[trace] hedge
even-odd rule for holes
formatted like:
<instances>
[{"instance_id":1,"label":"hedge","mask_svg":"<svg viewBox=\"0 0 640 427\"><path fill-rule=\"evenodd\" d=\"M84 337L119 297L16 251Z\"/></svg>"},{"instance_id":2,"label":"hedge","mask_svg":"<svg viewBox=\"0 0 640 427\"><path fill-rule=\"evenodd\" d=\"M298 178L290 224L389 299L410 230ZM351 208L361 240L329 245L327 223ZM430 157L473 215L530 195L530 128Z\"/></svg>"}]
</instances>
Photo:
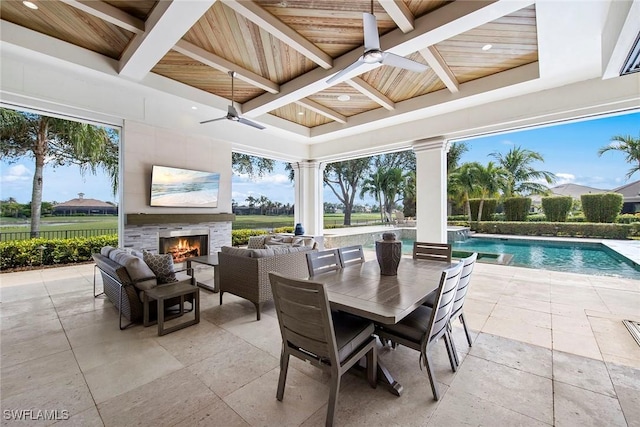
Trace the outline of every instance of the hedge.
<instances>
[{"instance_id":1,"label":"hedge","mask_svg":"<svg viewBox=\"0 0 640 427\"><path fill-rule=\"evenodd\" d=\"M603 193L599 194L585 194L581 195L581 200L583 212L588 222L603 223L611 223L615 222L618 215L621 211L623 203L623 196L618 193Z\"/></svg>"},{"instance_id":2,"label":"hedge","mask_svg":"<svg viewBox=\"0 0 640 427\"><path fill-rule=\"evenodd\" d=\"M484 199L483 210L481 219L488 220L492 219L493 214L495 214L498 201L497 199ZM477 221L480 203L482 199L469 199L470 206L472 219L473 221Z\"/></svg>"},{"instance_id":3,"label":"hedge","mask_svg":"<svg viewBox=\"0 0 640 427\"><path fill-rule=\"evenodd\" d=\"M531 204L531 199L526 197L509 197L504 199L503 206L504 204L505 219L508 221L526 221L530 210Z\"/></svg>"},{"instance_id":4,"label":"hedge","mask_svg":"<svg viewBox=\"0 0 640 427\"><path fill-rule=\"evenodd\" d=\"M580 223L556 222L506 222L485 221L478 223L473 221L471 228L479 233L539 236L556 236L579 237L614 239L628 239L632 237L640 237L640 223L626 224Z\"/></svg>"},{"instance_id":5,"label":"hedge","mask_svg":"<svg viewBox=\"0 0 640 427\"><path fill-rule=\"evenodd\" d=\"M569 196L556 196L554 197L542 197L541 201L544 213L548 221L555 222L566 222L568 214L572 208L573 198Z\"/></svg>"},{"instance_id":6,"label":"hedge","mask_svg":"<svg viewBox=\"0 0 640 427\"><path fill-rule=\"evenodd\" d=\"M114 234L100 236L65 239L49 239L41 238L0 242L0 270L32 266L53 265L86 262L91 260L91 254L98 251L102 247L107 245L118 246L118 236ZM40 247L44 247L41 253Z\"/></svg>"},{"instance_id":7,"label":"hedge","mask_svg":"<svg viewBox=\"0 0 640 427\"><path fill-rule=\"evenodd\" d=\"M232 230L232 246L239 246L248 244L249 238L248 237L272 233L270 231L254 229L241 229L237 230ZM273 229L273 233L293 233L294 227L292 226L286 226Z\"/></svg>"}]
</instances>

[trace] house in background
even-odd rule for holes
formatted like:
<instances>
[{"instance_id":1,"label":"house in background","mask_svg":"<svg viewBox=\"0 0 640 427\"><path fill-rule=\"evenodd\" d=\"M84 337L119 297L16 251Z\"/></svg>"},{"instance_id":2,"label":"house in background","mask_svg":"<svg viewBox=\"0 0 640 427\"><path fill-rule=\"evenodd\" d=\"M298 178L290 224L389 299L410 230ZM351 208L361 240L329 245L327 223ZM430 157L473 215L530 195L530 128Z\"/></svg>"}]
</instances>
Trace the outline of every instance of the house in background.
<instances>
[{"instance_id":1,"label":"house in background","mask_svg":"<svg viewBox=\"0 0 640 427\"><path fill-rule=\"evenodd\" d=\"M640 180L626 184L617 188L611 191L618 193L623 194L623 205L621 213L624 214L631 214L640 213Z\"/></svg>"},{"instance_id":2,"label":"house in background","mask_svg":"<svg viewBox=\"0 0 640 427\"><path fill-rule=\"evenodd\" d=\"M53 207L53 215L75 215L79 214L92 215L118 215L118 207L110 203L94 199L84 199L84 193L78 193L78 197L62 203L58 204Z\"/></svg>"}]
</instances>

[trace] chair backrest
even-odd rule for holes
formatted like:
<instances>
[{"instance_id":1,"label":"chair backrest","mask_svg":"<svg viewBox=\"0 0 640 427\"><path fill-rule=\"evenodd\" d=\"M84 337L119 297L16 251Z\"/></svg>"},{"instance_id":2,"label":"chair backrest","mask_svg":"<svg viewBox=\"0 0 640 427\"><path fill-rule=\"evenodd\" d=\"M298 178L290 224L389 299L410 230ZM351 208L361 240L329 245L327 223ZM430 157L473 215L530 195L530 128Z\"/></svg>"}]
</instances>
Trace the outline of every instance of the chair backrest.
<instances>
[{"instance_id":1,"label":"chair backrest","mask_svg":"<svg viewBox=\"0 0 640 427\"><path fill-rule=\"evenodd\" d=\"M320 273L342 269L337 248L327 250L307 253L307 260L309 275L313 276Z\"/></svg>"},{"instance_id":2,"label":"chair backrest","mask_svg":"<svg viewBox=\"0 0 640 427\"><path fill-rule=\"evenodd\" d=\"M354 265L357 265L365 262L365 259L362 245L351 246L338 248L338 251L340 263L343 268Z\"/></svg>"},{"instance_id":3,"label":"chair backrest","mask_svg":"<svg viewBox=\"0 0 640 427\"><path fill-rule=\"evenodd\" d=\"M468 257L461 260L463 266L462 271L460 275L460 280L457 289L453 307L452 310L452 315L460 311L463 307L465 298L468 291L468 287L470 282L471 274L472 273L477 259L478 253L474 253Z\"/></svg>"},{"instance_id":4,"label":"chair backrest","mask_svg":"<svg viewBox=\"0 0 640 427\"><path fill-rule=\"evenodd\" d=\"M430 326L427 330L428 342L439 338L445 333L452 310L458 285L463 267L463 262L461 261L453 267L444 270L442 274L430 321Z\"/></svg>"},{"instance_id":5,"label":"chair backrest","mask_svg":"<svg viewBox=\"0 0 640 427\"><path fill-rule=\"evenodd\" d=\"M452 254L452 249L451 244L441 243L419 242L415 241L413 249L413 259L427 260L436 261L451 262Z\"/></svg>"},{"instance_id":6,"label":"chair backrest","mask_svg":"<svg viewBox=\"0 0 640 427\"><path fill-rule=\"evenodd\" d=\"M338 366L338 352L328 298L322 283L305 280L289 278L274 272L270 272L269 276L278 320L284 345L297 350L305 350L301 353L310 354L311 358L320 361L320 359L330 360L332 365Z\"/></svg>"}]
</instances>

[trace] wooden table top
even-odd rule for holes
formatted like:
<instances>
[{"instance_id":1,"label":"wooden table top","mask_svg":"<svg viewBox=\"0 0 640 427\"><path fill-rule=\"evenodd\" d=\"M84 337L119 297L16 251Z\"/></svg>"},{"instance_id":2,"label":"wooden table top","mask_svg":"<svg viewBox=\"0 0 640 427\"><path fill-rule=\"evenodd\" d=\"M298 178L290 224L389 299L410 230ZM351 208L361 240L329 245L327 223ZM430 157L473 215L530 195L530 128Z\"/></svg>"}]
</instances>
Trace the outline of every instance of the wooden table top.
<instances>
[{"instance_id":1,"label":"wooden table top","mask_svg":"<svg viewBox=\"0 0 640 427\"><path fill-rule=\"evenodd\" d=\"M195 262L212 266L218 266L218 253L216 252L211 254L195 257L191 257L186 259L186 261L193 262Z\"/></svg>"},{"instance_id":2,"label":"wooden table top","mask_svg":"<svg viewBox=\"0 0 640 427\"><path fill-rule=\"evenodd\" d=\"M455 264L434 261L416 260L403 256L399 265L397 276L382 276L377 261L369 261L360 265L347 267L338 271L327 272L310 277L311 281L324 283L332 308L351 313L378 322L386 324L395 324L410 313L421 304L429 293L438 287L443 270Z\"/></svg>"}]
</instances>

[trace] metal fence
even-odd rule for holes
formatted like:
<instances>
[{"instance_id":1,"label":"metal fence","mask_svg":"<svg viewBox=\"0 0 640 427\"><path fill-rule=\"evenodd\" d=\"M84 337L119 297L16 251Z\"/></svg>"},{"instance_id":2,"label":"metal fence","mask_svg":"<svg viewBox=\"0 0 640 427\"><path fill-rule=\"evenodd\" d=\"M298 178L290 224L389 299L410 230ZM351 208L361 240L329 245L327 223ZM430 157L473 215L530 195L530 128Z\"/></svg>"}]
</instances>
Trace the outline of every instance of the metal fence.
<instances>
[{"instance_id":1,"label":"metal fence","mask_svg":"<svg viewBox=\"0 0 640 427\"><path fill-rule=\"evenodd\" d=\"M95 229L73 230L63 230L41 231L39 233L39 238L52 239L67 239L81 237L89 237L115 234L119 233L117 228L106 228L104 229ZM26 240L31 238L31 232L0 232L0 241Z\"/></svg>"}]
</instances>

